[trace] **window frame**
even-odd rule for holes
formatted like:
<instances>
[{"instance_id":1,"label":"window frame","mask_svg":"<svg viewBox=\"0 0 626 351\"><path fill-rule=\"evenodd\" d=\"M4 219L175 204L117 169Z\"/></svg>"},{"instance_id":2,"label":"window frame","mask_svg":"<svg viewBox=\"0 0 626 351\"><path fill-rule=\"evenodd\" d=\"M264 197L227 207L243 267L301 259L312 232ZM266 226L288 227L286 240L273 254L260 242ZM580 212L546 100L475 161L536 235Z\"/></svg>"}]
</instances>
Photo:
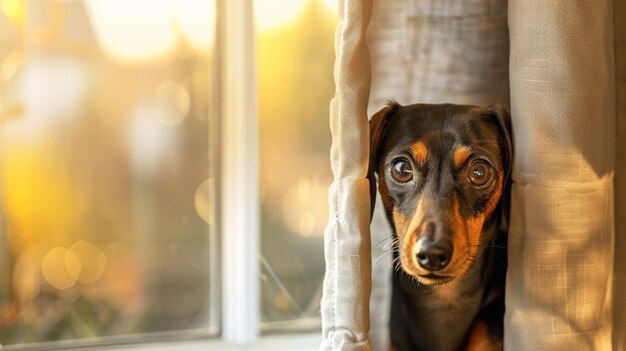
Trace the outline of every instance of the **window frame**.
<instances>
[{"instance_id":1,"label":"window frame","mask_svg":"<svg viewBox=\"0 0 626 351\"><path fill-rule=\"evenodd\" d=\"M321 340L321 333L302 333L300 334L292 334L265 336L260 338L252 344L226 342L222 339L204 340L185 340L156 343L158 342L149 342L132 345L123 345L113 348L116 351L204 351L209 350L232 351L244 350L249 351L283 350L298 351L309 351L318 350ZM88 350L98 351L112 350L110 346L96 346Z\"/></svg>"},{"instance_id":2,"label":"window frame","mask_svg":"<svg viewBox=\"0 0 626 351\"><path fill-rule=\"evenodd\" d=\"M317 350L321 342L321 329L316 331L287 331L281 334L262 335L260 311L261 292L259 275L261 271L259 260L261 232L259 128L257 66L257 31L254 14L254 0L216 0L216 51L217 57L215 71L220 82L218 112L221 133L220 146L219 199L220 220L218 233L230 233L226 235L219 235L222 245L221 289L222 293L221 309L222 319L220 340L228 345L245 346L251 350L279 349L300 350Z\"/></svg>"},{"instance_id":3,"label":"window frame","mask_svg":"<svg viewBox=\"0 0 626 351\"><path fill-rule=\"evenodd\" d=\"M222 313L221 336L224 341L236 344L251 344L259 338L260 309L259 268L258 260L260 229L258 131L256 68L256 51L252 0L217 0L216 44L218 80L221 84L218 109L221 134L220 145L220 176L218 180L220 191L220 216L219 233L230 233L226 235L219 235L221 242L221 269Z\"/></svg>"}]
</instances>

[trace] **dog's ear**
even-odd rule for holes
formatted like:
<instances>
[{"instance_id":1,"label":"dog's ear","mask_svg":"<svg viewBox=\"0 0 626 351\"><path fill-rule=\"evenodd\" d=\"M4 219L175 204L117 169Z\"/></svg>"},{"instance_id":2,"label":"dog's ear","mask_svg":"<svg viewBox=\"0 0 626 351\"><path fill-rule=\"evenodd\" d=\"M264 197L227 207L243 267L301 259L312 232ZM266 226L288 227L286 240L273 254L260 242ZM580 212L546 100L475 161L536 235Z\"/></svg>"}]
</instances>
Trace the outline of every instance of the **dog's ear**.
<instances>
[{"instance_id":1,"label":"dog's ear","mask_svg":"<svg viewBox=\"0 0 626 351\"><path fill-rule=\"evenodd\" d=\"M512 140L513 140L510 115L505 107L499 104L495 104L487 107L489 113L495 117L498 129L499 132L503 141L504 150L502 150L503 154L503 167L505 176L504 181L505 185L507 183L511 175L512 162L513 158L513 153Z\"/></svg>"},{"instance_id":2,"label":"dog's ear","mask_svg":"<svg viewBox=\"0 0 626 351\"><path fill-rule=\"evenodd\" d=\"M504 172L503 187L503 195L500 201L501 205L501 209L504 220L501 224L505 227L508 226L509 218L511 184L511 178L513 154L513 137L511 125L511 118L505 107L499 104L495 104L487 107L489 114L495 117L495 122L503 142L504 150L502 150L503 158L503 168Z\"/></svg>"},{"instance_id":3,"label":"dog's ear","mask_svg":"<svg viewBox=\"0 0 626 351\"><path fill-rule=\"evenodd\" d=\"M395 102L391 101L382 109L373 116L369 122L370 132L370 142L369 165L367 177L370 183L370 223L373 216L376 198L376 177L375 177L378 167L380 147L386 131L386 127L390 118L398 109L401 106Z\"/></svg>"}]
</instances>

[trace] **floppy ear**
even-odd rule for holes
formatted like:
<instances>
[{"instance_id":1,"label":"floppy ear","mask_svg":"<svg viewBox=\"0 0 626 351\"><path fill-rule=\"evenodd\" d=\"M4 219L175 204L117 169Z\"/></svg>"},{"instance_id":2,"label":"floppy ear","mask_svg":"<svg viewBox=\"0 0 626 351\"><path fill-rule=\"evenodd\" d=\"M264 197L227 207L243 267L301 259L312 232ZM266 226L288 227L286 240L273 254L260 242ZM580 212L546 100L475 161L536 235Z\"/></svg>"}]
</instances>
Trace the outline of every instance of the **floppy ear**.
<instances>
[{"instance_id":1,"label":"floppy ear","mask_svg":"<svg viewBox=\"0 0 626 351\"><path fill-rule=\"evenodd\" d=\"M503 166L505 174L504 182L506 183L509 179L511 175L512 162L513 156L512 138L511 119L510 115L505 107L499 104L489 105L487 108L496 118L500 133L504 143L503 158Z\"/></svg>"},{"instance_id":2,"label":"floppy ear","mask_svg":"<svg viewBox=\"0 0 626 351\"><path fill-rule=\"evenodd\" d=\"M373 216L373 212L375 207L376 195L376 172L378 168L379 157L379 148L382 142L385 132L385 128L389 119L398 109L401 106L395 102L389 102L386 106L372 117L369 124L370 130L370 144L369 165L367 177L370 183L370 223Z\"/></svg>"},{"instance_id":3,"label":"floppy ear","mask_svg":"<svg viewBox=\"0 0 626 351\"><path fill-rule=\"evenodd\" d=\"M495 104L487 107L488 111L494 116L498 127L498 129L503 141L504 150L502 150L503 156L504 179L503 180L503 197L500 199L502 212L507 225L508 225L509 217L511 182L510 176L511 177L513 154L513 150L512 143L513 137L511 125L511 118L505 107L499 104Z\"/></svg>"}]
</instances>

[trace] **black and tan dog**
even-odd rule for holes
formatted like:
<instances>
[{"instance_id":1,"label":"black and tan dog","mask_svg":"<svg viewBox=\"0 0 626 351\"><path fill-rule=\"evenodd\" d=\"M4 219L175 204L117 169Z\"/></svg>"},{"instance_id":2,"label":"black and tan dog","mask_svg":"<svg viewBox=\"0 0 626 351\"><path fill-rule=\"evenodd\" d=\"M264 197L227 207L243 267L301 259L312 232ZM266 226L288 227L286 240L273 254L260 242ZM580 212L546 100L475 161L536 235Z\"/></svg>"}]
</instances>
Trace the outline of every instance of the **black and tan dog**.
<instances>
[{"instance_id":1,"label":"black and tan dog","mask_svg":"<svg viewBox=\"0 0 626 351\"><path fill-rule=\"evenodd\" d=\"M390 103L373 117L370 123L371 137L370 179L376 173L386 215L395 233L395 261L401 269L397 269L393 276L390 334L393 347L397 350L502 350L504 303L504 286L506 267L506 233L501 230L505 221L508 183L512 154L508 112L498 106L482 107L446 104L436 105L418 104L407 106Z\"/></svg>"}]
</instances>

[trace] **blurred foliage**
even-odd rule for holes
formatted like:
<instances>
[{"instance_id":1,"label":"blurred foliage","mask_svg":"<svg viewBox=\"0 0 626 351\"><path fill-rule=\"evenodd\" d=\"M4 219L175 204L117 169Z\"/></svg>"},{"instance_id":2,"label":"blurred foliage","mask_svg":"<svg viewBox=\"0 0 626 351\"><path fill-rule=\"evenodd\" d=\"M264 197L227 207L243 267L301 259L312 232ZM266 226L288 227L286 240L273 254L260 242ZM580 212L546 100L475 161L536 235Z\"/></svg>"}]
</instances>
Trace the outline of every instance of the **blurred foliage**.
<instances>
[{"instance_id":1,"label":"blurred foliage","mask_svg":"<svg viewBox=\"0 0 626 351\"><path fill-rule=\"evenodd\" d=\"M209 139L209 117L212 76L212 59L205 51L194 51L184 37L166 56L147 59L140 64L116 61L101 51L94 36L83 2L52 1L27 3L20 0L0 0L0 99L0 339L0 345L215 327L210 304L210 216L200 217L196 204L210 202L204 191L198 197L198 190L210 177Z\"/></svg>"}]
</instances>

